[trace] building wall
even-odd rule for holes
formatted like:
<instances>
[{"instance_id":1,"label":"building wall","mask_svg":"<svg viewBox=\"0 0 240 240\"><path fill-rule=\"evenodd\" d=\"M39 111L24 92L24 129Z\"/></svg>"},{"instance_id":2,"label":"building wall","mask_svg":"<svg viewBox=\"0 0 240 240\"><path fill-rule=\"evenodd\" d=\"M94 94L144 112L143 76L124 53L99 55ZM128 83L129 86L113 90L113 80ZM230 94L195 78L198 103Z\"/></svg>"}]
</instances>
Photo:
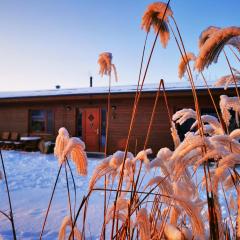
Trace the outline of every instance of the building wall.
<instances>
[{"instance_id":1,"label":"building wall","mask_svg":"<svg viewBox=\"0 0 240 240\"><path fill-rule=\"evenodd\" d=\"M28 111L26 107L22 107L17 105L18 106L1 106L0 109L0 119L1 117L0 124L0 132L7 131L12 130L10 131L15 131L21 133L21 134L27 131L28 127Z\"/></svg>"},{"instance_id":2,"label":"building wall","mask_svg":"<svg viewBox=\"0 0 240 240\"><path fill-rule=\"evenodd\" d=\"M58 100L45 98L41 100L29 100L25 102L18 101L1 104L0 111L1 120L0 121L0 132L7 131L15 131L23 134L28 133L28 115L29 109L52 109L54 113L54 136L45 136L46 138L55 137L59 128L63 126L67 128L69 132L73 137L76 133L76 113L78 108L88 108L93 107L106 108L106 96L95 99L90 96L86 99L82 98L60 99ZM128 134L134 98L134 94L118 98L113 97L111 101L111 106L116 106L116 116L110 119L109 134L109 145L108 152L111 153L117 150L124 150L126 139ZM156 111L148 142L146 147L151 147L155 153L162 147L168 147L172 148L173 144L170 133L170 124L165 104L162 97L160 97L156 110ZM154 103L155 94L152 94L145 97L141 98L137 113L136 120L131 135L129 149L133 152L143 149L149 124ZM171 116L176 110L183 108L193 108L194 104L191 95L182 95L173 95L168 97L169 107ZM211 101L208 95L204 94L199 97L201 108L212 108ZM218 96L216 96L216 100L218 103Z\"/></svg>"}]
</instances>

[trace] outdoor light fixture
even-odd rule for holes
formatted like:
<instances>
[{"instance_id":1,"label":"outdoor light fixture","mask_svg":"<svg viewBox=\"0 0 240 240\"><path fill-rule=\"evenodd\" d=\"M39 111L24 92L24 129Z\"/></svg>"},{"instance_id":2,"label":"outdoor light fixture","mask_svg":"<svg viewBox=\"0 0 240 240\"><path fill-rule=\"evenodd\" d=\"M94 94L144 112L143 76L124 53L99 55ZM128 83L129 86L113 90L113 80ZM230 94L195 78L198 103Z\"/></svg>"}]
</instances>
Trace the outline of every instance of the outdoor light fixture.
<instances>
[{"instance_id":1,"label":"outdoor light fixture","mask_svg":"<svg viewBox=\"0 0 240 240\"><path fill-rule=\"evenodd\" d=\"M115 119L116 117L116 111L117 107L115 106L111 106L112 112L112 119Z\"/></svg>"},{"instance_id":2,"label":"outdoor light fixture","mask_svg":"<svg viewBox=\"0 0 240 240\"><path fill-rule=\"evenodd\" d=\"M67 105L66 108L67 111L70 111L71 110L71 106L69 105Z\"/></svg>"}]
</instances>

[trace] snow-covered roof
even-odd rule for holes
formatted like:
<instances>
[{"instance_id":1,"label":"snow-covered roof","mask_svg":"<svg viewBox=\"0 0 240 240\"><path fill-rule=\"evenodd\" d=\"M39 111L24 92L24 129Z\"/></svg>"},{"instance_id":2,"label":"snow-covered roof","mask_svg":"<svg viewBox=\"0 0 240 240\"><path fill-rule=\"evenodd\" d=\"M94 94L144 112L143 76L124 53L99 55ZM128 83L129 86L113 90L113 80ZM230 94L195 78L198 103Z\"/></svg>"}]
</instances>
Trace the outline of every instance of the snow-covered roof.
<instances>
[{"instance_id":1,"label":"snow-covered roof","mask_svg":"<svg viewBox=\"0 0 240 240\"><path fill-rule=\"evenodd\" d=\"M0 99L19 98L38 97L57 96L61 96L84 95L93 95L104 94L108 93L108 88L107 86L105 87L86 87L82 88L60 89L42 90L24 91L0 92ZM191 90L191 87L189 82L183 81L182 82L170 83L165 83L165 89L168 91L184 91ZM131 93L136 91L137 86L135 85L127 85L125 86L112 86L111 89L111 94ZM146 84L143 88L143 92L156 92L158 88L158 84ZM201 85L196 85L197 90L198 89L205 89L205 86ZM211 88L213 88L211 84L210 83Z\"/></svg>"}]
</instances>

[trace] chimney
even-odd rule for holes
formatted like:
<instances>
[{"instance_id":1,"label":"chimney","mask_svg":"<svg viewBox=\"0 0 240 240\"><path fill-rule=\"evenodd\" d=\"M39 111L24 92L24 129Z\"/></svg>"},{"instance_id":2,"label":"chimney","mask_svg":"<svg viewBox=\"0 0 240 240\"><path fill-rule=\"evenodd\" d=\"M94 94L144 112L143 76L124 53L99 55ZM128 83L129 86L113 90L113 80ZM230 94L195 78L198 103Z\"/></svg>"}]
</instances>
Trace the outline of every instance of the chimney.
<instances>
[{"instance_id":1,"label":"chimney","mask_svg":"<svg viewBox=\"0 0 240 240\"><path fill-rule=\"evenodd\" d=\"M93 78L94 77L90 76L90 87L92 87L93 83Z\"/></svg>"}]
</instances>

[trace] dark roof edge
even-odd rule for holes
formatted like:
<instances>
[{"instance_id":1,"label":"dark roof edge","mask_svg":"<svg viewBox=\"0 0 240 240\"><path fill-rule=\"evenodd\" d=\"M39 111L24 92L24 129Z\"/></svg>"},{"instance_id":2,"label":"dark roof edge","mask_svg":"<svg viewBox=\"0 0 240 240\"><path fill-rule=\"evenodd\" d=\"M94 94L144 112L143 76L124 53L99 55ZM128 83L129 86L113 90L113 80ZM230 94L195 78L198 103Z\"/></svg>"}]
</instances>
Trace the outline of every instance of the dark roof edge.
<instances>
[{"instance_id":1,"label":"dark roof edge","mask_svg":"<svg viewBox=\"0 0 240 240\"><path fill-rule=\"evenodd\" d=\"M20 96L6 97L0 98L0 102L2 100L21 99L30 99L51 97L52 98L59 97L63 97L82 96L95 96L106 95L109 93L107 92L96 92L94 93L89 92L85 93L81 93L61 94L56 94L52 95L50 94L42 95L36 96L38 95L32 96ZM167 89L164 91L171 93L179 92L183 93L187 92L191 92L192 90L191 88L179 89L175 88L177 89ZM113 91L115 92L111 92L111 95L119 95L130 94L134 94L137 92L135 91L123 91L117 92ZM224 88L220 87L210 87L210 90L213 91L224 91ZM142 93L155 93L159 90L155 89L153 90L143 90ZM200 87L202 88L196 88L197 93L198 92L202 92L207 91L207 88L206 88ZM235 87L230 87L227 89L232 91L234 88ZM160 91L162 92L163 90L161 89Z\"/></svg>"}]
</instances>

